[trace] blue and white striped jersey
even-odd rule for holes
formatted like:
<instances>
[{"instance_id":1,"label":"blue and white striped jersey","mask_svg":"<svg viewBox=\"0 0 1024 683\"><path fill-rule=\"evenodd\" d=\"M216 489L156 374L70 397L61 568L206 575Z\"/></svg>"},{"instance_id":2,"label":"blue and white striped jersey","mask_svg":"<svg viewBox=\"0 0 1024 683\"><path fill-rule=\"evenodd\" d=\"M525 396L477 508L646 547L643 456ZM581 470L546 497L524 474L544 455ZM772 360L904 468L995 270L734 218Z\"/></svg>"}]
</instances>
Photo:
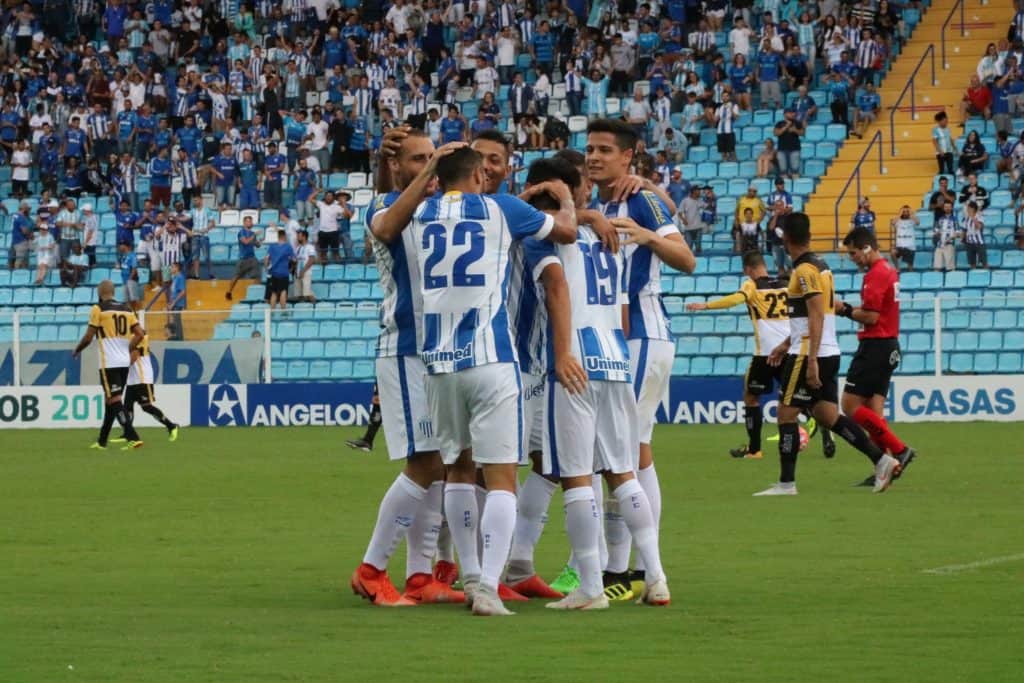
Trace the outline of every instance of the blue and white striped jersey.
<instances>
[{"instance_id":1,"label":"blue and white striped jersey","mask_svg":"<svg viewBox=\"0 0 1024 683\"><path fill-rule=\"evenodd\" d=\"M579 226L576 243L565 245L555 245L535 240L524 241L530 260L541 264L545 258L558 258L562 264L569 291L572 315L572 351L591 380L600 381L631 382L628 348L622 327L621 306L626 301L622 288L622 274L625 262L623 251L613 254L607 251L589 226ZM549 371L554 372L554 357L549 328L547 358Z\"/></svg>"},{"instance_id":2,"label":"blue and white striped jersey","mask_svg":"<svg viewBox=\"0 0 1024 683\"><path fill-rule=\"evenodd\" d=\"M546 352L548 322L543 290L539 283L540 276L546 266L557 261L552 244L532 237L513 243L511 251L511 269L507 305L521 372L525 374L543 375L547 369ZM525 245L537 242L539 248L529 248Z\"/></svg>"},{"instance_id":3,"label":"blue and white striped jersey","mask_svg":"<svg viewBox=\"0 0 1024 683\"><path fill-rule=\"evenodd\" d=\"M383 295L380 311L380 330L377 346L377 358L418 355L422 338L422 297L419 286L419 268L415 255L415 248L411 230L407 228L400 237L390 244L385 244L371 237ZM387 210L399 198L400 192L395 191L375 197L367 212L366 223L370 225L374 216Z\"/></svg>"},{"instance_id":4,"label":"blue and white striped jersey","mask_svg":"<svg viewBox=\"0 0 1024 683\"><path fill-rule=\"evenodd\" d=\"M422 358L430 374L446 374L492 363L517 361L507 309L507 296L510 271L510 250L513 240L533 236L542 239L550 233L554 224L553 218L511 195L483 195L448 192L441 196L428 198L417 207L410 229L415 243L423 302L423 333Z\"/></svg>"},{"instance_id":5,"label":"blue and white striped jersey","mask_svg":"<svg viewBox=\"0 0 1024 683\"><path fill-rule=\"evenodd\" d=\"M624 286L628 295L629 313L628 339L671 340L668 317L661 299L661 259L647 246L628 245L624 250L625 257ZM624 203L594 201L590 207L600 211L609 218L629 217L642 227L653 231L662 236L679 233L667 207L655 193L644 190L632 196Z\"/></svg>"}]
</instances>

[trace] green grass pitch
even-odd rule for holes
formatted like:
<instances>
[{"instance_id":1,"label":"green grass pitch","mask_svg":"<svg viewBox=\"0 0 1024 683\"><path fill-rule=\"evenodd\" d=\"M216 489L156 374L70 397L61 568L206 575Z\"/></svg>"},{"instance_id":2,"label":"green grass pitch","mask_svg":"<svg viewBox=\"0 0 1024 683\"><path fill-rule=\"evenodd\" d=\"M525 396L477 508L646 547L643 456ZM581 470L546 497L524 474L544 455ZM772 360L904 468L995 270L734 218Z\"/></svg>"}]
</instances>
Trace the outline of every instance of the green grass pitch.
<instances>
[{"instance_id":1,"label":"green grass pitch","mask_svg":"<svg viewBox=\"0 0 1024 683\"><path fill-rule=\"evenodd\" d=\"M475 619L459 606L380 610L353 596L346 582L364 551L379 498L396 473L379 443L374 455L350 451L341 443L356 430L321 428L267 429L184 429L177 444L168 444L159 430L144 430L145 448L134 453L86 451L94 435L83 431L5 431L0 496L0 677L4 683L86 681L597 681L1020 681L1024 667L1024 534L1022 524L1024 465L1021 424L897 425L922 454L905 477L883 496L849 486L869 473L867 460L842 443L835 460L823 460L818 439L800 457L798 498L756 499L749 495L776 479L774 444L763 461L735 461L725 451L742 440L742 427L663 426L655 434L655 450L664 496L662 551L675 602L665 610L618 603L607 613L555 614L532 602L507 619ZM542 574L552 578L568 554L558 496L536 558ZM995 559L1003 561L939 573L924 570ZM405 570L402 550L391 567L399 587Z\"/></svg>"}]
</instances>

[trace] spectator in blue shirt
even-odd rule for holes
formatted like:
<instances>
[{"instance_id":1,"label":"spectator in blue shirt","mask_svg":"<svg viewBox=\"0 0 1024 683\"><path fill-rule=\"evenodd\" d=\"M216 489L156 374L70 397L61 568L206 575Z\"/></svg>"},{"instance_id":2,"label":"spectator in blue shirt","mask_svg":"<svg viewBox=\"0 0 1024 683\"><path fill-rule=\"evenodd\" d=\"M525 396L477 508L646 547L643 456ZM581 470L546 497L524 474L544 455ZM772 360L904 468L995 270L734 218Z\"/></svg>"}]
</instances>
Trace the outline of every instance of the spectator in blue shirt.
<instances>
[{"instance_id":1,"label":"spectator in blue shirt","mask_svg":"<svg viewBox=\"0 0 1024 683\"><path fill-rule=\"evenodd\" d=\"M22 202L11 223L12 227L12 236L8 259L9 269L20 268L28 268L28 256L35 227L30 216L31 206L26 202Z\"/></svg>"},{"instance_id":2,"label":"spectator in blue shirt","mask_svg":"<svg viewBox=\"0 0 1024 683\"><path fill-rule=\"evenodd\" d=\"M133 247L135 242L134 231L142 227L143 219L142 215L132 211L128 200L121 200L119 208L115 213L116 239L117 245L126 244Z\"/></svg>"},{"instance_id":3,"label":"spectator in blue shirt","mask_svg":"<svg viewBox=\"0 0 1024 683\"><path fill-rule=\"evenodd\" d=\"M459 113L458 107L454 105L449 105L447 115L441 122L441 144L446 144L450 142L462 141L466 141L466 124Z\"/></svg>"},{"instance_id":4,"label":"spectator in blue shirt","mask_svg":"<svg viewBox=\"0 0 1024 683\"><path fill-rule=\"evenodd\" d=\"M238 254L239 258L233 278L229 284L229 288L225 296L228 301L233 299L233 290L239 279L243 278L260 279L260 265L255 255L255 249L260 246L260 241L253 229L253 222L252 217L247 215L243 219L243 227L239 230L237 238L238 244Z\"/></svg>"},{"instance_id":5,"label":"spectator in blue shirt","mask_svg":"<svg viewBox=\"0 0 1024 683\"><path fill-rule=\"evenodd\" d=\"M850 223L850 229L861 228L869 229L874 234L876 227L876 215L871 209L869 198L865 197L861 200L855 213L852 217Z\"/></svg>"},{"instance_id":6,"label":"spectator in blue shirt","mask_svg":"<svg viewBox=\"0 0 1024 683\"><path fill-rule=\"evenodd\" d=\"M169 308L172 312L168 326L168 340L175 341L184 340L184 332L181 312L187 308L187 281L180 263L174 262L170 266L171 280L169 294Z\"/></svg>"},{"instance_id":7,"label":"spectator in blue shirt","mask_svg":"<svg viewBox=\"0 0 1024 683\"><path fill-rule=\"evenodd\" d=\"M221 210L235 205L235 197L237 166L232 150L232 144L224 141L221 145L221 153L211 160L210 169L215 178L215 201Z\"/></svg>"},{"instance_id":8,"label":"spectator in blue shirt","mask_svg":"<svg viewBox=\"0 0 1024 683\"><path fill-rule=\"evenodd\" d=\"M295 253L287 238L286 230L277 230L277 242L269 245L264 265L269 269L269 303L272 310L277 303L283 311L287 304L287 295L292 264L295 260Z\"/></svg>"},{"instance_id":9,"label":"spectator in blue shirt","mask_svg":"<svg viewBox=\"0 0 1024 683\"><path fill-rule=\"evenodd\" d=\"M133 310L137 310L142 297L138 274L138 260L132 245L126 242L120 242L118 248L118 255L117 266L120 271L124 288L124 301L131 306Z\"/></svg>"},{"instance_id":10,"label":"spectator in blue shirt","mask_svg":"<svg viewBox=\"0 0 1024 683\"><path fill-rule=\"evenodd\" d=\"M149 161L148 168L150 180L151 199L154 205L169 208L171 204L171 187L173 170L168 148L162 148L158 154Z\"/></svg>"},{"instance_id":11,"label":"spectator in blue shirt","mask_svg":"<svg viewBox=\"0 0 1024 683\"><path fill-rule=\"evenodd\" d=\"M124 105L124 110L118 113L116 121L118 153L133 153L136 134L137 116L132 107L132 103L130 99L126 99Z\"/></svg>"},{"instance_id":12,"label":"spectator in blue shirt","mask_svg":"<svg viewBox=\"0 0 1024 683\"><path fill-rule=\"evenodd\" d=\"M282 179L288 163L286 156L279 153L277 142L271 142L267 147L267 153L264 163L264 201L267 206L278 209L282 208Z\"/></svg>"},{"instance_id":13,"label":"spectator in blue shirt","mask_svg":"<svg viewBox=\"0 0 1024 683\"><path fill-rule=\"evenodd\" d=\"M242 161L238 165L239 209L260 209L260 202L259 184L262 172L255 160L251 150L247 149L243 151Z\"/></svg>"},{"instance_id":14,"label":"spectator in blue shirt","mask_svg":"<svg viewBox=\"0 0 1024 683\"><path fill-rule=\"evenodd\" d=\"M548 73L552 71L554 61L555 41L555 37L550 31L550 23L546 20L541 22L537 32L529 46L530 54L537 63L538 67Z\"/></svg>"},{"instance_id":15,"label":"spectator in blue shirt","mask_svg":"<svg viewBox=\"0 0 1024 683\"><path fill-rule=\"evenodd\" d=\"M832 124L842 124L849 129L849 101L850 83L846 76L837 70L833 70L828 81L826 82L825 87L830 97L830 108L832 116Z\"/></svg>"},{"instance_id":16,"label":"spectator in blue shirt","mask_svg":"<svg viewBox=\"0 0 1024 683\"><path fill-rule=\"evenodd\" d=\"M294 183L295 188L294 197L296 204L296 210L295 217L297 221L310 221L315 215L315 208L311 198L318 189L318 181L317 174L307 166L307 158L299 159L299 165L295 175Z\"/></svg>"},{"instance_id":17,"label":"spectator in blue shirt","mask_svg":"<svg viewBox=\"0 0 1024 683\"><path fill-rule=\"evenodd\" d=\"M783 100L780 82L782 63L779 55L772 50L771 39L765 39L757 58L757 77L760 84L761 106L767 108L769 101L773 109L782 106Z\"/></svg>"},{"instance_id":18,"label":"spectator in blue shirt","mask_svg":"<svg viewBox=\"0 0 1024 683\"><path fill-rule=\"evenodd\" d=\"M880 108L880 98L876 91L874 84L870 81L865 84L865 89L857 98L857 105L855 115L855 130L850 133L858 138L862 138L865 131L877 118L878 112Z\"/></svg>"}]
</instances>

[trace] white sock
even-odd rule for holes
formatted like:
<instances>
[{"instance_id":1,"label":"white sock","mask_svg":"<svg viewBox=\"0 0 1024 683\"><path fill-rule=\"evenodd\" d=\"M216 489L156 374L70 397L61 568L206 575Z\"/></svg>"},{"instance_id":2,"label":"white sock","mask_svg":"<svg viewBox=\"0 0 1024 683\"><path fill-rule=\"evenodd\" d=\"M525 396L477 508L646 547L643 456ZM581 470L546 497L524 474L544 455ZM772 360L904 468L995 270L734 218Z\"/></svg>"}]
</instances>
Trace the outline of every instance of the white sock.
<instances>
[{"instance_id":1,"label":"white sock","mask_svg":"<svg viewBox=\"0 0 1024 683\"><path fill-rule=\"evenodd\" d=\"M437 552L437 560L451 563L455 563L455 553L451 533L446 519L443 514L444 508L442 504L442 519L438 537Z\"/></svg>"},{"instance_id":2,"label":"white sock","mask_svg":"<svg viewBox=\"0 0 1024 683\"><path fill-rule=\"evenodd\" d=\"M592 488L585 486L570 489L564 492L564 504L567 532L579 570L581 588L587 597L597 597L603 591L598 544L601 524L600 517Z\"/></svg>"},{"instance_id":3,"label":"white sock","mask_svg":"<svg viewBox=\"0 0 1024 683\"><path fill-rule=\"evenodd\" d=\"M604 509L605 513L604 527L607 546L607 560L604 566L605 571L615 573L627 572L631 546L631 537L630 532L620 512L617 498L614 497L605 501Z\"/></svg>"},{"instance_id":4,"label":"white sock","mask_svg":"<svg viewBox=\"0 0 1024 683\"><path fill-rule=\"evenodd\" d=\"M444 497L444 508L449 530L461 564L460 572L464 580L480 576L480 566L477 534L479 521L477 501L474 484L450 483L445 486Z\"/></svg>"},{"instance_id":5,"label":"white sock","mask_svg":"<svg viewBox=\"0 0 1024 683\"><path fill-rule=\"evenodd\" d=\"M480 527L483 538L480 586L496 590L502 573L508 558L512 537L516 522L516 496L511 492L500 490L488 491L486 503L481 519Z\"/></svg>"},{"instance_id":6,"label":"white sock","mask_svg":"<svg viewBox=\"0 0 1024 683\"><path fill-rule=\"evenodd\" d=\"M400 473L386 493L381 501L376 522L363 562L385 571L390 558L393 554L401 537L405 534L413 522L427 491L408 478L404 473Z\"/></svg>"},{"instance_id":7,"label":"white sock","mask_svg":"<svg viewBox=\"0 0 1024 683\"><path fill-rule=\"evenodd\" d=\"M416 574L432 574L432 560L437 550L442 517L444 481L434 481L427 490L413 523L408 529L407 540L407 563L406 578Z\"/></svg>"},{"instance_id":8,"label":"white sock","mask_svg":"<svg viewBox=\"0 0 1024 683\"><path fill-rule=\"evenodd\" d=\"M518 508L516 522L509 559L512 562L519 561L533 563L534 549L548 520L548 508L557 484L531 471L520 488L518 494Z\"/></svg>"},{"instance_id":9,"label":"white sock","mask_svg":"<svg viewBox=\"0 0 1024 683\"><path fill-rule=\"evenodd\" d=\"M664 577L660 556L657 533L654 525L650 503L642 487L636 479L631 479L622 484L613 492L619 504L619 510L624 521L632 535L645 566L647 584L652 583Z\"/></svg>"},{"instance_id":10,"label":"white sock","mask_svg":"<svg viewBox=\"0 0 1024 683\"><path fill-rule=\"evenodd\" d=\"M482 519L485 508L487 493L487 489L479 484L475 484L474 489L477 505L479 519ZM478 551L482 551L483 545L483 537L481 527L478 525L477 529L478 533ZM478 561L480 559L478 555Z\"/></svg>"},{"instance_id":11,"label":"white sock","mask_svg":"<svg viewBox=\"0 0 1024 683\"><path fill-rule=\"evenodd\" d=\"M592 480L592 488L594 495L596 505L598 511L604 511L604 496L603 477L598 474L594 474ZM607 564L609 555L605 537L605 530L603 524L599 524L598 540L599 564L600 568L604 568Z\"/></svg>"},{"instance_id":12,"label":"white sock","mask_svg":"<svg viewBox=\"0 0 1024 683\"><path fill-rule=\"evenodd\" d=\"M637 479L647 496L650 503L652 516L654 524L655 532L657 535L660 527L661 505L661 496L660 485L653 462L649 467L637 470ZM635 566L637 570L645 570L642 556L637 549Z\"/></svg>"}]
</instances>

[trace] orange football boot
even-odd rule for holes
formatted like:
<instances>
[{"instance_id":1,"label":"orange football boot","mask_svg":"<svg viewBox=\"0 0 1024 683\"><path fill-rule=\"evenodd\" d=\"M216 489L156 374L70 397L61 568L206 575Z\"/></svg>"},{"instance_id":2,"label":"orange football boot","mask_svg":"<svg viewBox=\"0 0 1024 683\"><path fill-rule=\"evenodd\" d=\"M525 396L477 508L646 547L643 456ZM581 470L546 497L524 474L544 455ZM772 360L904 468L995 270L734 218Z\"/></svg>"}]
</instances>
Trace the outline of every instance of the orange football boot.
<instances>
[{"instance_id":1,"label":"orange football boot","mask_svg":"<svg viewBox=\"0 0 1024 683\"><path fill-rule=\"evenodd\" d=\"M498 596L501 601L527 601L530 599L503 583L499 583L498 588Z\"/></svg>"},{"instance_id":2,"label":"orange football boot","mask_svg":"<svg viewBox=\"0 0 1024 683\"><path fill-rule=\"evenodd\" d=\"M512 585L511 584L510 588L520 594L529 598L554 599L560 599L564 597L562 593L551 588L539 575L534 575Z\"/></svg>"},{"instance_id":3,"label":"orange football boot","mask_svg":"<svg viewBox=\"0 0 1024 683\"><path fill-rule=\"evenodd\" d=\"M391 581L386 572L366 563L362 563L353 574L350 584L354 593L365 598L377 606L392 607L414 606L416 603L401 596Z\"/></svg>"},{"instance_id":4,"label":"orange football boot","mask_svg":"<svg viewBox=\"0 0 1024 683\"><path fill-rule=\"evenodd\" d=\"M434 565L433 575L436 580L449 586L455 583L459 576L459 570L456 563L445 561L439 561Z\"/></svg>"},{"instance_id":5,"label":"orange football boot","mask_svg":"<svg viewBox=\"0 0 1024 683\"><path fill-rule=\"evenodd\" d=\"M462 603L466 600L463 592L452 589L450 585L437 580L433 575L424 573L419 573L411 576L407 579L402 597L417 604L437 604Z\"/></svg>"}]
</instances>

